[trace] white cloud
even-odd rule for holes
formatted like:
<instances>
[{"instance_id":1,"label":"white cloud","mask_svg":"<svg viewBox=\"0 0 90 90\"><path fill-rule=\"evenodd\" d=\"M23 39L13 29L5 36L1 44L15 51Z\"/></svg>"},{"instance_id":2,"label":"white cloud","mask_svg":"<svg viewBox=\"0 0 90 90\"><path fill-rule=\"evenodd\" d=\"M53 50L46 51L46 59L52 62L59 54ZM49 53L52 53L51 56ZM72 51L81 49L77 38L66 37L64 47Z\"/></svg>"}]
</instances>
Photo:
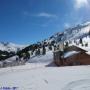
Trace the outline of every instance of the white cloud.
<instances>
[{"instance_id":1,"label":"white cloud","mask_svg":"<svg viewBox=\"0 0 90 90\"><path fill-rule=\"evenodd\" d=\"M39 13L35 15L32 16L40 17L51 18L57 18L58 16L54 14L44 12L40 12L42 13Z\"/></svg>"},{"instance_id":2,"label":"white cloud","mask_svg":"<svg viewBox=\"0 0 90 90\"><path fill-rule=\"evenodd\" d=\"M89 0L75 0L75 7L74 5L75 9L79 9L83 7L88 7L89 5Z\"/></svg>"},{"instance_id":3,"label":"white cloud","mask_svg":"<svg viewBox=\"0 0 90 90\"><path fill-rule=\"evenodd\" d=\"M53 14L43 12L38 14L35 16L42 17L53 18L57 18L57 16Z\"/></svg>"},{"instance_id":4,"label":"white cloud","mask_svg":"<svg viewBox=\"0 0 90 90\"><path fill-rule=\"evenodd\" d=\"M28 16L39 17L52 18L57 18L58 16L54 14L44 12L33 14L28 13L30 12L24 12L24 15Z\"/></svg>"}]
</instances>

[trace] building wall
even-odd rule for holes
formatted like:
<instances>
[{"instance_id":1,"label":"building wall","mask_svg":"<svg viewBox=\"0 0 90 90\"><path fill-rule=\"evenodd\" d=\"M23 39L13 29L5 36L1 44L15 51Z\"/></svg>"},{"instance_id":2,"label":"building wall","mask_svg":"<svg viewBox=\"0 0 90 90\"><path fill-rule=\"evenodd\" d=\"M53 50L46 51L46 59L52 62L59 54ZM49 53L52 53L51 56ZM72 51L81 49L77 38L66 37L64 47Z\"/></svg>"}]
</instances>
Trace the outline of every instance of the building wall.
<instances>
[{"instance_id":1,"label":"building wall","mask_svg":"<svg viewBox=\"0 0 90 90\"><path fill-rule=\"evenodd\" d=\"M75 51L80 51L80 53L78 53L67 58L63 58L61 54L61 51L55 51L54 54L54 61L57 66L65 66L78 65L90 65L90 55L86 54L87 53L83 50L74 46L73 47L69 47L68 50L69 51L75 50L73 51L77 50Z\"/></svg>"},{"instance_id":2,"label":"building wall","mask_svg":"<svg viewBox=\"0 0 90 90\"><path fill-rule=\"evenodd\" d=\"M90 55L89 55L85 53L81 53L83 52L79 53L70 57L66 58L65 60L68 66L69 64L76 65L90 65Z\"/></svg>"}]
</instances>

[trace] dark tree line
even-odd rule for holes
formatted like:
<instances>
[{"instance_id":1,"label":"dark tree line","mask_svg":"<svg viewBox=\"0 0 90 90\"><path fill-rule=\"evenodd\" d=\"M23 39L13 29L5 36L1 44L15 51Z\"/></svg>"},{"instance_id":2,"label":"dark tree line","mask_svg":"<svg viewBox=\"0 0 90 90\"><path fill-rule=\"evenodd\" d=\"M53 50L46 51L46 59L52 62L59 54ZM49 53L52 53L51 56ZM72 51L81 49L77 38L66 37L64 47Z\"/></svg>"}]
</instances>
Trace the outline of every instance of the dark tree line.
<instances>
[{"instance_id":1,"label":"dark tree line","mask_svg":"<svg viewBox=\"0 0 90 90\"><path fill-rule=\"evenodd\" d=\"M55 41L54 40L50 42L52 43L50 43L46 42L46 40L42 41L42 43L38 42L36 43L38 44L33 44L25 48L17 53L17 56L18 54L21 58L22 57L22 53L28 53L26 52L31 51L31 54L32 56L35 51L35 55L41 55L39 54L45 55L46 53L46 47L48 47L50 51L51 49L52 51L52 45L54 48ZM42 54L40 50L40 49L42 49Z\"/></svg>"},{"instance_id":2,"label":"dark tree line","mask_svg":"<svg viewBox=\"0 0 90 90\"><path fill-rule=\"evenodd\" d=\"M11 52L3 51L0 50L0 61L3 60L4 60L15 55L15 52Z\"/></svg>"}]
</instances>

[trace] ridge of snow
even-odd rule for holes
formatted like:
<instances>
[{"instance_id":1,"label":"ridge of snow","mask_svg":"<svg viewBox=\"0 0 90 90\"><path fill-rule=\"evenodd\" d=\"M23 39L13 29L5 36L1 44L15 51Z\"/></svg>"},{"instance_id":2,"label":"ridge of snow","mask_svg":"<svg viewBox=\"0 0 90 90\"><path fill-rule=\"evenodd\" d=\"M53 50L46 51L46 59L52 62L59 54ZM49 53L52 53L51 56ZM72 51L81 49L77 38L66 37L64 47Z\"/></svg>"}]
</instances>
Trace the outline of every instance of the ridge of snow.
<instances>
[{"instance_id":1,"label":"ridge of snow","mask_svg":"<svg viewBox=\"0 0 90 90\"><path fill-rule=\"evenodd\" d=\"M82 24L80 25L90 25L90 21L88 21Z\"/></svg>"}]
</instances>

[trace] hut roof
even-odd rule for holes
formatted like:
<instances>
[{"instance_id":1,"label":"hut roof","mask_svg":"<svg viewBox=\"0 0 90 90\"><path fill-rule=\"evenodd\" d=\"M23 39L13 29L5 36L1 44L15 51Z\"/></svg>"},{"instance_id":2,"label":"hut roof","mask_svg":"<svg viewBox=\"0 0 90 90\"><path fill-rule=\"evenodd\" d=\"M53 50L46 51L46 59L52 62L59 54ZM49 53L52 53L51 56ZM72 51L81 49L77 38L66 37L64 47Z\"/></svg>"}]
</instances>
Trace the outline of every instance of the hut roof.
<instances>
[{"instance_id":1,"label":"hut roof","mask_svg":"<svg viewBox=\"0 0 90 90\"><path fill-rule=\"evenodd\" d=\"M83 49L73 45L68 47L64 50L69 51L76 51L87 52L87 51Z\"/></svg>"}]
</instances>

